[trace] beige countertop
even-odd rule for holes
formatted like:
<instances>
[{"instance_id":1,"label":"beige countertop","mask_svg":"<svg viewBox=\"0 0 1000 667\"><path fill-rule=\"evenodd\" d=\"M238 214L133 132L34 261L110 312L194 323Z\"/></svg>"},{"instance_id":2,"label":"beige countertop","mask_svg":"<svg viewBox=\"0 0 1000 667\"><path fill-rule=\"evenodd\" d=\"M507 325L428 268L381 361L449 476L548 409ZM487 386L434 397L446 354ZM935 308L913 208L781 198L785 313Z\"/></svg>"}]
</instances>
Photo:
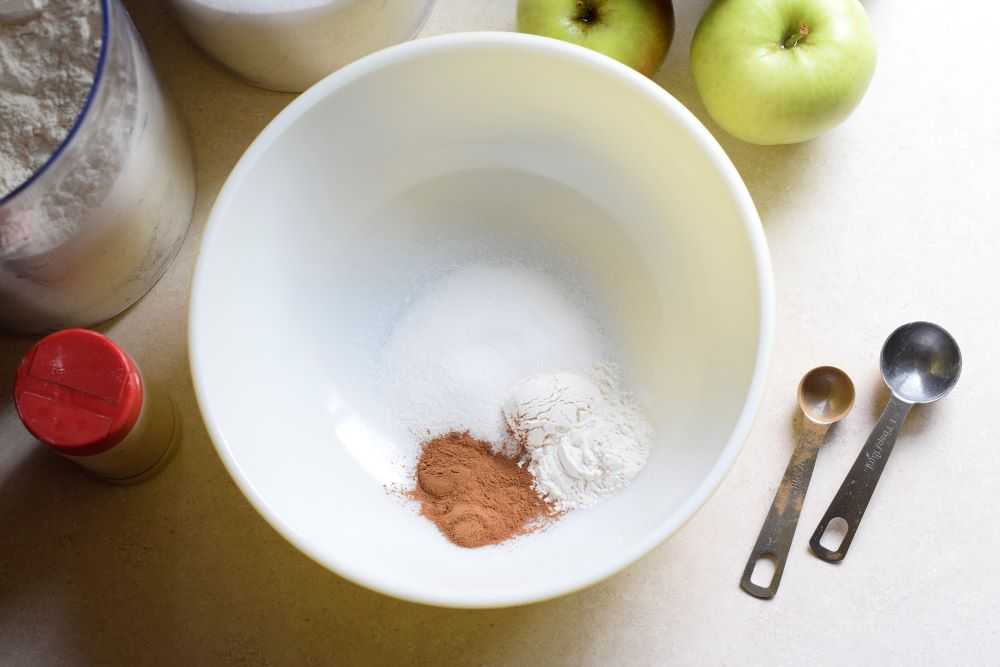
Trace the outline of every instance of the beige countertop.
<instances>
[{"instance_id":1,"label":"beige countertop","mask_svg":"<svg viewBox=\"0 0 1000 667\"><path fill-rule=\"evenodd\" d=\"M185 331L189 282L207 214L228 172L257 132L292 98L246 86L212 63L186 41L157 1L127 0L157 66L190 127L198 163L198 202L191 234L169 273L144 300L105 329L137 357L149 377L167 387L182 413L184 437L178 456L156 479L130 489L102 485L35 445L19 424L8 400L12 370L29 341L0 339L0 665L347 665L864 664L996 664L1000 632L994 613L1000 594L1000 524L996 520L1000 432L991 414L997 407L1000 252L1000 86L995 85L996 52L987 32L1000 18L994 3L961 0L946 7L900 0L867 0L880 45L879 71L862 106L843 128L807 145L761 149L725 137L708 121L691 83L686 54L692 30L708 0L677 0L679 31L659 81L709 125L734 160L761 211L772 251L778 295L776 342L765 400L744 452L718 492L684 529L627 571L582 593L525 608L472 612L437 609L396 601L350 584L300 555L257 515L232 483L208 440L191 392ZM894 326L913 319L937 320L953 331L965 354L965 372L955 392L939 405L913 413L846 562L834 568L807 554L807 539L887 399L879 384L876 353ZM778 598L768 603L752 599L737 588L738 578L791 450L794 388L801 373L820 362L841 365L853 375L859 392L855 415L834 433L821 454ZM515 0L440 0L424 32L512 28Z\"/></svg>"}]
</instances>

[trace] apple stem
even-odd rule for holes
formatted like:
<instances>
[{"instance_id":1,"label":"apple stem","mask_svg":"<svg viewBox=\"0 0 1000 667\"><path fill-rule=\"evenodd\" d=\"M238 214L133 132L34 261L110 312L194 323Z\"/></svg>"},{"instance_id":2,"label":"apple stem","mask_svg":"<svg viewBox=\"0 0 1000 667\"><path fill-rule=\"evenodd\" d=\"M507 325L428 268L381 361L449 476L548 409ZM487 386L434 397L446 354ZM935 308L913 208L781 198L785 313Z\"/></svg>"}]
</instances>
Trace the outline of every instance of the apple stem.
<instances>
[{"instance_id":1,"label":"apple stem","mask_svg":"<svg viewBox=\"0 0 1000 667\"><path fill-rule=\"evenodd\" d=\"M798 30L790 35L783 43L783 48L789 49L797 46L809 33L809 27L803 23L800 23Z\"/></svg>"},{"instance_id":2,"label":"apple stem","mask_svg":"<svg viewBox=\"0 0 1000 667\"><path fill-rule=\"evenodd\" d=\"M588 0L578 0L577 4L577 15L574 19L585 24L590 24L596 22L598 13L596 7Z\"/></svg>"}]
</instances>

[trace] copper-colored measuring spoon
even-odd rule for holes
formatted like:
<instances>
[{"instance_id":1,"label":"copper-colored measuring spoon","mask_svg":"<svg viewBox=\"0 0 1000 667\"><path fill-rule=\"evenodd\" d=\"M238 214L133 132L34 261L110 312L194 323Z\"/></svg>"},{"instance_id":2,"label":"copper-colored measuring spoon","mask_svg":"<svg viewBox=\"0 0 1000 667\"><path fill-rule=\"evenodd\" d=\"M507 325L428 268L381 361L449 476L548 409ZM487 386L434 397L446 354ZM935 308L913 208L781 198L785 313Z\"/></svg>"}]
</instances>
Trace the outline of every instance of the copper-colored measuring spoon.
<instances>
[{"instance_id":1,"label":"copper-colored measuring spoon","mask_svg":"<svg viewBox=\"0 0 1000 667\"><path fill-rule=\"evenodd\" d=\"M818 450L831 426L845 417L853 406L855 394L852 381L842 370L828 365L808 371L798 386L798 405L803 417L801 434L742 576L740 583L741 588L752 596L764 599L773 598L777 591L814 467ZM750 580L756 565L760 559L772 559L774 570L770 583L766 586L757 585Z\"/></svg>"}]
</instances>

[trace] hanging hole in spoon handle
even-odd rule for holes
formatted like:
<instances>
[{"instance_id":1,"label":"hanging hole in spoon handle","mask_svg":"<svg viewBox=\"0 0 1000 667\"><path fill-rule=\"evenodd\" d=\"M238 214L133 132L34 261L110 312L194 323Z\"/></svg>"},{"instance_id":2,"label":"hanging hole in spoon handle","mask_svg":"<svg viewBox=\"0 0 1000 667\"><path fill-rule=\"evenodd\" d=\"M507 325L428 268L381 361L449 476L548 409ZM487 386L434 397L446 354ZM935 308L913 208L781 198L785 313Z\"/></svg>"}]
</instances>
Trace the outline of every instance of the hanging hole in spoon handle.
<instances>
[{"instance_id":1,"label":"hanging hole in spoon handle","mask_svg":"<svg viewBox=\"0 0 1000 667\"><path fill-rule=\"evenodd\" d=\"M770 599L775 597L782 573L784 562L779 563L774 553L755 553L751 555L741 578L740 588L757 599ZM771 571L767 586L759 585L753 581L755 571L760 564L768 561L771 565Z\"/></svg>"},{"instance_id":2,"label":"hanging hole in spoon handle","mask_svg":"<svg viewBox=\"0 0 1000 667\"><path fill-rule=\"evenodd\" d=\"M790 460L746 565L739 586L748 594L761 599L770 599L774 597L780 583L788 553L794 536L799 516L815 465L818 449L829 426L812 424L807 426ZM774 571L767 586L762 586L752 581L754 571L760 561L766 559L773 563Z\"/></svg>"},{"instance_id":3,"label":"hanging hole in spoon handle","mask_svg":"<svg viewBox=\"0 0 1000 667\"><path fill-rule=\"evenodd\" d=\"M869 437L812 536L809 543L813 554L825 562L837 563L843 560L851 544L898 436L899 431L913 405L892 396L875 428ZM836 549L827 548L820 543L833 520L840 518L846 523L843 539Z\"/></svg>"}]
</instances>

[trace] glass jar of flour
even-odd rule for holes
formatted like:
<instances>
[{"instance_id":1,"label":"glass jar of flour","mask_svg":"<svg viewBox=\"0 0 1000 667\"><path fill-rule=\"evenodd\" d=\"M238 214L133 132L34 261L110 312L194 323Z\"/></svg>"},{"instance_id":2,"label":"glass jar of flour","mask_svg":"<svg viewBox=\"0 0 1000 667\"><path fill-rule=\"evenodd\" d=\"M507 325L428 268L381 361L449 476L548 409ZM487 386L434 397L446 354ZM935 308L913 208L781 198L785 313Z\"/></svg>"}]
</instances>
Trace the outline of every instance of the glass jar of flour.
<instances>
[{"instance_id":1,"label":"glass jar of flour","mask_svg":"<svg viewBox=\"0 0 1000 667\"><path fill-rule=\"evenodd\" d=\"M159 85L145 48L120 0L17 0L7 15L0 5L0 36L5 45L0 55L0 288L0 330L35 333L76 326L88 326L113 317L141 298L162 276L180 248L190 223L195 193L193 162L186 134Z\"/></svg>"}]
</instances>

